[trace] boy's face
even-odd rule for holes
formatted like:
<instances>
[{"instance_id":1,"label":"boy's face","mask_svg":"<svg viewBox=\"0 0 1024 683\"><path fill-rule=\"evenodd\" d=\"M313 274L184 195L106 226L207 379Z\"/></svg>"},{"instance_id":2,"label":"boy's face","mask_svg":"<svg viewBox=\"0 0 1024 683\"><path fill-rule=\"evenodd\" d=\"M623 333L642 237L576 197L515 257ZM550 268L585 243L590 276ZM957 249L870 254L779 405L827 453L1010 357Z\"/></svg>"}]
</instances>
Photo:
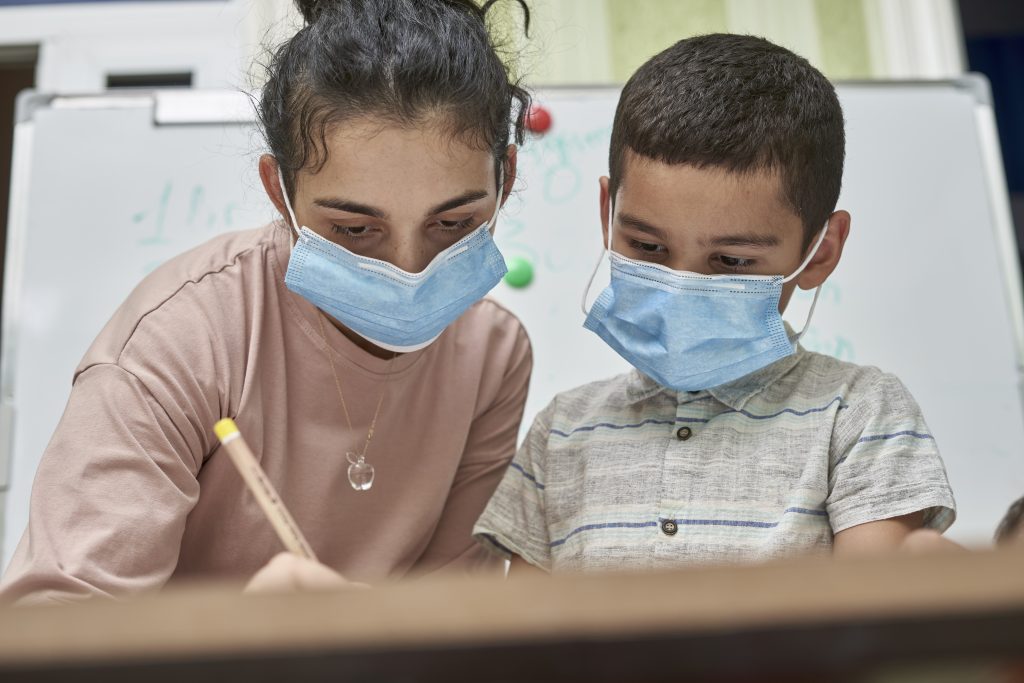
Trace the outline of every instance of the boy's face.
<instances>
[{"instance_id":1,"label":"boy's face","mask_svg":"<svg viewBox=\"0 0 1024 683\"><path fill-rule=\"evenodd\" d=\"M615 205L613 251L630 258L660 264L672 269L706 274L789 275L796 271L820 235L816 235L805 250L802 220L784 200L779 177L770 173L736 174L720 169L666 164L627 152ZM811 290L824 282L837 265L850 227L850 215L840 210L831 216L828 233L811 262L799 277L784 286L779 309L784 311L796 285ZM601 179L601 205L604 233L607 244L609 200L607 176Z\"/></svg>"}]
</instances>

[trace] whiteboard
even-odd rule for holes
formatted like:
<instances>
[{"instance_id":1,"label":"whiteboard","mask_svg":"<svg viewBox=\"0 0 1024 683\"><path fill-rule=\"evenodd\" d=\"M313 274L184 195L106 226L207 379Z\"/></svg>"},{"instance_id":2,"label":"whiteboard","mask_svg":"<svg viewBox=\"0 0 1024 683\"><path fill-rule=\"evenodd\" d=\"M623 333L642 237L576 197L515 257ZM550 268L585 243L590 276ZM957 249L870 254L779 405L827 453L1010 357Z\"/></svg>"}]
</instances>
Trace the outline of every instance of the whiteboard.
<instances>
[{"instance_id":1,"label":"whiteboard","mask_svg":"<svg viewBox=\"0 0 1024 683\"><path fill-rule=\"evenodd\" d=\"M0 414L11 429L0 436L0 472L8 451L9 482L3 528L3 566L7 565L27 522L31 485L36 467L67 402L73 372L91 342L138 281L162 262L222 232L260 226L275 217L256 172L260 143L243 95L199 93L183 94L57 98L27 94L19 100L19 121L16 125L6 263L0 369Z\"/></svg>"},{"instance_id":2,"label":"whiteboard","mask_svg":"<svg viewBox=\"0 0 1024 683\"><path fill-rule=\"evenodd\" d=\"M847 83L837 86L847 122L847 160L839 206L852 214L852 229L840 266L824 287L804 346L858 364L875 365L900 377L917 399L942 453L958 505L958 518L948 536L970 545L987 544L1010 503L1024 494L1024 409L1021 398L1022 291L1015 243L987 85L982 77L970 76L955 82ZM495 294L522 318L533 341L536 365L527 415L540 411L554 392L627 369L627 365L595 335L580 328L579 297L601 250L597 176L607 173L608 145L618 90L542 91L536 96L552 113L553 127L544 138L528 143L520 153L521 190L503 212L497 240L507 256L524 256L538 265L534 286L523 291L500 286ZM799 330L805 318L813 295L798 291L785 316ZM595 283L591 298L608 282L607 263Z\"/></svg>"},{"instance_id":3,"label":"whiteboard","mask_svg":"<svg viewBox=\"0 0 1024 683\"><path fill-rule=\"evenodd\" d=\"M986 83L973 77L956 82L843 84L838 87L848 122L847 168L840 207L852 211L853 225L843 262L824 290L805 344L810 348L897 373L915 394L938 441L959 506L959 518L949 536L971 544L986 544L1009 502L1024 494L1024 412L1020 394L1021 323L1020 278ZM0 418L0 487L5 453L10 457L10 474L3 528L3 563L7 562L25 526L32 475L67 400L72 372L92 339L137 281L162 261L221 232L258 226L275 217L255 173L261 146L245 97L233 93L171 92L127 97L66 98L24 97L17 131L0 363ZM500 285L493 294L522 318L534 345L535 369L523 427L559 391L625 370L627 364L582 326L579 298L601 249L597 178L607 170L607 147L618 89L546 90L535 95L551 111L554 125L545 136L529 140L519 154L519 183L499 222L496 241L507 257L522 256L535 265L535 281L523 290ZM786 316L800 325L810 297L801 294ZM595 284L595 292L607 282L606 266Z\"/></svg>"}]
</instances>

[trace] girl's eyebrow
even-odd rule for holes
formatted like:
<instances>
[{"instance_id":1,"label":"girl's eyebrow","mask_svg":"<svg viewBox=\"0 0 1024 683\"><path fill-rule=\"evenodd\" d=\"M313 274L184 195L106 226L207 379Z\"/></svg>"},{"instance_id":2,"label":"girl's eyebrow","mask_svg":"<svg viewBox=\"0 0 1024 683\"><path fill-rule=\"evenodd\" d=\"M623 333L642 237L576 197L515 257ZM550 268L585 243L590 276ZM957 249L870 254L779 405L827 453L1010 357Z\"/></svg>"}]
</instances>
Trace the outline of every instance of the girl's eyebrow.
<instances>
[{"instance_id":1,"label":"girl's eyebrow","mask_svg":"<svg viewBox=\"0 0 1024 683\"><path fill-rule=\"evenodd\" d=\"M330 209L371 216L376 218L383 219L387 219L387 213L380 209L355 202L339 198L321 198L314 200L314 204Z\"/></svg>"},{"instance_id":2,"label":"girl's eyebrow","mask_svg":"<svg viewBox=\"0 0 1024 683\"><path fill-rule=\"evenodd\" d=\"M375 207L341 198L319 198L313 201L315 205L331 209L369 216L384 220L388 218L387 212ZM490 194L484 190L470 190L460 195L444 201L428 210L427 215L435 215L486 197Z\"/></svg>"},{"instance_id":3,"label":"girl's eyebrow","mask_svg":"<svg viewBox=\"0 0 1024 683\"><path fill-rule=\"evenodd\" d=\"M489 196L489 192L482 190L471 190L445 201L430 209L426 215L434 215L440 213L459 207L463 205Z\"/></svg>"}]
</instances>

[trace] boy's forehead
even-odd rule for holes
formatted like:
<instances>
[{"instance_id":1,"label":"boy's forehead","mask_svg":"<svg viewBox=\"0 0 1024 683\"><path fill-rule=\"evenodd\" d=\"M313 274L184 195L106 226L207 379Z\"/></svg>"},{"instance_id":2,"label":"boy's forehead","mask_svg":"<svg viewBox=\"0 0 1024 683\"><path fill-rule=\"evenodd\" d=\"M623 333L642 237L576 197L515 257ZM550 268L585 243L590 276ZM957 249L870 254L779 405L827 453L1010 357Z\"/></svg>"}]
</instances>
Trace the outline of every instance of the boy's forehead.
<instances>
[{"instance_id":1,"label":"boy's forehead","mask_svg":"<svg viewBox=\"0 0 1024 683\"><path fill-rule=\"evenodd\" d=\"M625 156L616 199L618 211L644 220L664 229L690 229L711 236L723 231L739 230L785 237L787 233L802 235L802 220L785 199L779 174L770 170L736 173L720 167L698 167L686 164L669 164L629 152Z\"/></svg>"}]
</instances>

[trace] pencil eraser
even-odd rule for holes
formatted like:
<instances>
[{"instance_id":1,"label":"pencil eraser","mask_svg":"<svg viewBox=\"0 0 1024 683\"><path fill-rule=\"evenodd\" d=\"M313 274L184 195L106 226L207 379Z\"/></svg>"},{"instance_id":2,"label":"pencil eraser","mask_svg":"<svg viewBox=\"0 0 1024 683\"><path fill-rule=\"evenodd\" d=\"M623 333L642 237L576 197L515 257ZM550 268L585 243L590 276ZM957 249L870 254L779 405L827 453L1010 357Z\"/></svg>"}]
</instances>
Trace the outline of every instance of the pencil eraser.
<instances>
[{"instance_id":1,"label":"pencil eraser","mask_svg":"<svg viewBox=\"0 0 1024 683\"><path fill-rule=\"evenodd\" d=\"M235 422L230 418L225 418L218 421L214 426L214 430L217 437L223 442L228 437L239 432L239 430Z\"/></svg>"}]
</instances>

